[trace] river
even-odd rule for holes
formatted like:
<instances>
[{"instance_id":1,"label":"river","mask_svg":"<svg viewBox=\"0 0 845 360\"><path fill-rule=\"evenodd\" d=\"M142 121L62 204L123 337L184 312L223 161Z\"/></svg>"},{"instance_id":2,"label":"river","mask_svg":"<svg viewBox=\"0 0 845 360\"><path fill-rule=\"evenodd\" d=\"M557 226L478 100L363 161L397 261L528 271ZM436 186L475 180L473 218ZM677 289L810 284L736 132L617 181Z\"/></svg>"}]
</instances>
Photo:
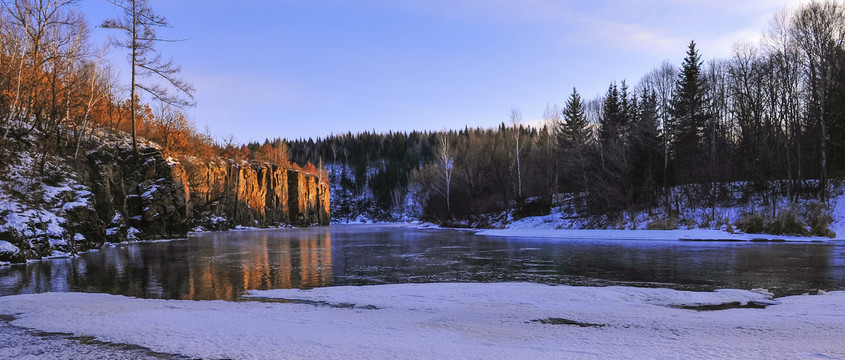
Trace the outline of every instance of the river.
<instances>
[{"instance_id":1,"label":"river","mask_svg":"<svg viewBox=\"0 0 845 360\"><path fill-rule=\"evenodd\" d=\"M335 225L330 227L198 233L179 240L121 244L71 257L0 267L0 295L69 291L106 293L145 298L205 300L239 300L247 290L420 282L508 282L515 281L598 286L625 285L695 290L767 288L779 296L799 294L816 289L845 290L845 243L765 243L593 240L542 239L519 237L488 237L475 235L470 231L419 229L402 225Z\"/></svg>"}]
</instances>

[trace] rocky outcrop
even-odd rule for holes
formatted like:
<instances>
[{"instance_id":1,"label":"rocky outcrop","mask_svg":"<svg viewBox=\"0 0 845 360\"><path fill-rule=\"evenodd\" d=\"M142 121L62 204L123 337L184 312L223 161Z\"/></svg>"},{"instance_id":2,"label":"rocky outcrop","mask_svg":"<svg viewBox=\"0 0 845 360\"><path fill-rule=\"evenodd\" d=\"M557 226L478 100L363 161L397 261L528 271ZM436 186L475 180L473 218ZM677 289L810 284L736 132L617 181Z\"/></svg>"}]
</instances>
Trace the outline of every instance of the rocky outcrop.
<instances>
[{"instance_id":1,"label":"rocky outcrop","mask_svg":"<svg viewBox=\"0 0 845 360\"><path fill-rule=\"evenodd\" d=\"M90 184L93 195L94 205L102 229L101 236L108 241L118 241L128 238L160 238L184 236L191 227L192 210L186 172L181 165L171 159L165 159L157 149L149 147L140 149L139 155L127 150L100 149L88 153L89 168L86 183Z\"/></svg>"},{"instance_id":2,"label":"rocky outcrop","mask_svg":"<svg viewBox=\"0 0 845 360\"><path fill-rule=\"evenodd\" d=\"M13 184L7 179L0 181L0 198L7 202L0 210L0 262L18 262L50 256L72 254L101 246L105 243L139 239L177 238L186 236L188 231L198 226L210 230L225 230L239 225L261 227L277 226L289 224L304 226L330 224L328 180L311 174L266 163L236 163L229 161L201 162L179 162L163 155L158 148L142 144L137 153L121 141L104 141L95 144L73 165L54 165L55 170L50 176L41 176L34 180L14 176L18 181ZM70 159L57 157L52 162L56 164Z\"/></svg>"},{"instance_id":3,"label":"rocky outcrop","mask_svg":"<svg viewBox=\"0 0 845 360\"><path fill-rule=\"evenodd\" d=\"M329 184L321 179L314 175L295 170L288 170L289 203L291 220L296 223L303 224L317 224L324 225L330 222L330 216L329 203L330 197Z\"/></svg>"},{"instance_id":4,"label":"rocky outcrop","mask_svg":"<svg viewBox=\"0 0 845 360\"><path fill-rule=\"evenodd\" d=\"M205 164L186 164L193 206L196 209L200 225L207 229L217 230L238 225L264 227L284 224L305 225L327 225L331 219L328 210L329 188L327 183L322 182L313 175L294 170L287 169L268 163L237 164L231 162L219 161Z\"/></svg>"}]
</instances>

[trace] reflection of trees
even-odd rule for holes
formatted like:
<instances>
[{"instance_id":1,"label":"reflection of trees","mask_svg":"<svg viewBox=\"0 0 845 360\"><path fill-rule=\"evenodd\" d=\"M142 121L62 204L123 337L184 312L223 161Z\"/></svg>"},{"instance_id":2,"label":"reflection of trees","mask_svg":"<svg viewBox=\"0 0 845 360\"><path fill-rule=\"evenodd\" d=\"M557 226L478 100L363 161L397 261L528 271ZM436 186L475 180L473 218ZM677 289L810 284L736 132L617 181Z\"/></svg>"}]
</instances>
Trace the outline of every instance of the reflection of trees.
<instances>
[{"instance_id":1,"label":"reflection of trees","mask_svg":"<svg viewBox=\"0 0 845 360\"><path fill-rule=\"evenodd\" d=\"M664 246L639 246L617 243L601 246L601 256L596 256L595 244L573 245L565 248L552 246L541 257L554 264L558 274L580 276L596 279L640 283L659 283L668 286L701 290L726 287L744 289L761 287L775 290L778 295L801 293L811 288L832 289L842 283L836 280L835 246L818 244L703 244L699 245L683 244Z\"/></svg>"},{"instance_id":2,"label":"reflection of trees","mask_svg":"<svg viewBox=\"0 0 845 360\"><path fill-rule=\"evenodd\" d=\"M203 300L208 299L237 300L247 289L312 288L334 284L366 284L417 281L521 281L566 282L583 278L636 283L657 283L661 286L700 290L729 287L747 289L758 287L770 288L780 295L806 291L813 288L842 289L845 272L845 256L841 246L828 244L760 244L654 243L636 244L619 242L601 243L555 243L488 240L470 235L388 230L383 231L335 230L334 240L328 227L298 230L247 232L209 233L190 240L109 247L71 259L61 259L0 268L0 295L53 291L104 292L138 297Z\"/></svg>"},{"instance_id":3,"label":"reflection of trees","mask_svg":"<svg viewBox=\"0 0 845 360\"><path fill-rule=\"evenodd\" d=\"M310 288L330 285L332 277L331 232L326 228L314 228L301 231L288 230L282 231L240 232L204 234L200 239L111 247L73 259L61 259L32 263L20 266L0 268L0 295L61 291L101 292L139 297L202 300L214 299L237 300L247 289Z\"/></svg>"}]
</instances>

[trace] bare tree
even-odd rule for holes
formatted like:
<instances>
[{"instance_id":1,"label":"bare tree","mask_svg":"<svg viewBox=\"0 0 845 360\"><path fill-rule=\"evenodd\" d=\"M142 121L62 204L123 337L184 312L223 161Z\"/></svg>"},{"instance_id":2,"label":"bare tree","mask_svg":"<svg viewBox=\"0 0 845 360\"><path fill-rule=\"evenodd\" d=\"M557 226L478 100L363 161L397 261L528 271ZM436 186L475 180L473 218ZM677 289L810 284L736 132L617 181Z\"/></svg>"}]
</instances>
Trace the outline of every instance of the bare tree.
<instances>
[{"instance_id":1,"label":"bare tree","mask_svg":"<svg viewBox=\"0 0 845 360\"><path fill-rule=\"evenodd\" d=\"M454 159L454 151L452 147L449 132L444 131L439 134L438 139L437 157L440 167L441 173L445 182L445 195L448 212L450 219L452 215L450 197L451 184Z\"/></svg>"},{"instance_id":2,"label":"bare tree","mask_svg":"<svg viewBox=\"0 0 845 360\"><path fill-rule=\"evenodd\" d=\"M153 121L154 127L153 139L160 144L166 154L185 151L188 145L187 138L194 127L192 122L177 108L166 103L159 103L155 110Z\"/></svg>"},{"instance_id":3,"label":"bare tree","mask_svg":"<svg viewBox=\"0 0 845 360\"><path fill-rule=\"evenodd\" d=\"M555 138L555 130L560 126L562 109L556 104L551 104L547 103L543 114L544 124L544 129L550 141L545 142L549 165L552 166L551 178L549 180L549 193L552 195L558 193L558 187L560 183L559 178L559 160L555 153L557 146L555 146L555 141L551 140Z\"/></svg>"},{"instance_id":4,"label":"bare tree","mask_svg":"<svg viewBox=\"0 0 845 360\"><path fill-rule=\"evenodd\" d=\"M2 8L8 17L9 35L17 39L11 42L19 62L17 66L17 81L12 108L8 116L8 120L34 119L30 125L30 130L42 127L44 119L56 120L57 116L66 112L60 110L58 91L68 90L59 88L60 79L72 62L81 56L80 50L87 36L82 16L69 8L78 0L2 0ZM48 89L38 88L39 84L48 84ZM8 136L9 126L3 138Z\"/></svg>"},{"instance_id":5,"label":"bare tree","mask_svg":"<svg viewBox=\"0 0 845 360\"><path fill-rule=\"evenodd\" d=\"M90 80L90 85L88 98L84 106L83 118L80 125L80 129L77 131L76 142L76 148L74 152L74 159L78 157L81 142L85 134L89 120L91 111L101 99L107 95L107 91L112 87L108 83L110 76L103 76L103 70L100 64L105 54L105 50L97 59L96 63L90 63L86 64L87 75Z\"/></svg>"},{"instance_id":6,"label":"bare tree","mask_svg":"<svg viewBox=\"0 0 845 360\"><path fill-rule=\"evenodd\" d=\"M155 43L180 41L160 38L156 34L156 29L170 26L166 19L153 13L146 0L106 0L120 8L122 12L119 17L104 21L101 26L105 28L121 30L127 36L122 40L115 40L113 44L129 50L131 67L130 105L133 150L137 153L136 134L136 89L140 89L160 101L181 108L194 104L180 95L185 95L193 101L193 86L176 76L181 70L179 66L173 64L172 58L164 62L159 52L155 48ZM137 76L144 77L156 77L160 80L164 80L170 86L165 86L158 83L150 83L144 84L137 82ZM167 88L176 88L177 94L170 94Z\"/></svg>"},{"instance_id":7,"label":"bare tree","mask_svg":"<svg viewBox=\"0 0 845 360\"><path fill-rule=\"evenodd\" d=\"M838 53L845 45L845 8L837 2L829 1L823 3L814 1L802 7L796 12L791 33L804 57L806 77L809 82L809 101L811 116L817 123L819 130L819 156L820 176L819 180L822 199L826 201L827 155L829 139L828 129L830 120L828 114L828 99L837 75L836 57Z\"/></svg>"},{"instance_id":8,"label":"bare tree","mask_svg":"<svg viewBox=\"0 0 845 360\"><path fill-rule=\"evenodd\" d=\"M657 97L658 112L663 143L663 176L662 181L664 188L664 197L667 204L669 195L668 186L668 168L670 156L669 149L672 133L672 129L669 129L671 100L674 95L674 91L675 81L678 76L678 69L668 61L664 61L661 65L643 77L639 86L649 89L655 93Z\"/></svg>"},{"instance_id":9,"label":"bare tree","mask_svg":"<svg viewBox=\"0 0 845 360\"><path fill-rule=\"evenodd\" d=\"M774 100L776 108L774 116L778 117L783 124L786 137L785 156L785 167L790 184L790 201L796 201L800 190L802 175L802 152L800 139L802 131L800 111L802 85L801 80L801 55L795 42L790 33L792 15L789 11L783 10L774 16L764 38L764 45L767 51L772 74L768 88Z\"/></svg>"},{"instance_id":10,"label":"bare tree","mask_svg":"<svg viewBox=\"0 0 845 360\"><path fill-rule=\"evenodd\" d=\"M516 162L517 176L517 192L518 198L521 202L523 198L522 191L522 176L520 163L521 153L521 146L520 141L522 129L521 123L522 119L521 111L516 107L512 107L510 111L510 121L513 127L515 143L514 153Z\"/></svg>"}]
</instances>

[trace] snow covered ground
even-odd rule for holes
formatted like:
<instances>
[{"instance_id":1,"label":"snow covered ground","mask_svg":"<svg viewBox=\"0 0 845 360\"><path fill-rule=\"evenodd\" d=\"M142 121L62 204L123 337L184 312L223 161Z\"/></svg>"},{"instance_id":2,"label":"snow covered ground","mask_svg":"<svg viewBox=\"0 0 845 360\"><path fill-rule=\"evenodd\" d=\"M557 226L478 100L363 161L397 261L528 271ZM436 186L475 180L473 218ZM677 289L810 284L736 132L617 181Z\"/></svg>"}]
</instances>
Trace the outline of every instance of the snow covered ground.
<instances>
[{"instance_id":1,"label":"snow covered ground","mask_svg":"<svg viewBox=\"0 0 845 360\"><path fill-rule=\"evenodd\" d=\"M773 299L763 291L723 290L714 293L626 287L580 287L519 283L470 284L441 283L319 288L311 290L272 290L251 292L252 302L149 300L102 294L54 293L0 297L0 312L15 316L8 327L0 327L0 338L23 328L88 336L102 342L137 345L158 352L205 358L310 358L376 359L387 358L441 359L446 358L509 359L568 358L845 358L845 291ZM689 310L680 307L732 303L773 303L765 309L740 308L712 311ZM16 358L29 355L19 348L0 347L0 358ZM75 344L64 349L50 348L68 357L74 357Z\"/></svg>"},{"instance_id":2,"label":"snow covered ground","mask_svg":"<svg viewBox=\"0 0 845 360\"><path fill-rule=\"evenodd\" d=\"M547 238L551 239L555 238L571 240L647 240L670 241L684 240L689 241L776 241L799 242L818 242L845 241L845 195L840 194L831 200L831 216L834 220L828 228L837 234L835 238L823 237L796 236L732 232L726 231L725 226L722 230L696 228L688 229L680 228L676 230L644 230L647 221L641 219L638 224L626 224L638 230L589 229L585 229L578 219L570 219L557 207L550 215L530 217L510 221L502 225L503 229L481 230L475 234L490 236L518 236ZM727 208L720 211L729 219L738 219L740 208Z\"/></svg>"},{"instance_id":3,"label":"snow covered ground","mask_svg":"<svg viewBox=\"0 0 845 360\"><path fill-rule=\"evenodd\" d=\"M705 229L675 230L605 230L597 229L587 230L551 229L519 227L515 228L483 230L476 233L477 235L494 236L510 236L554 238L569 240L636 240L675 241L679 240L690 241L777 241L800 242L816 242L841 241L845 238L811 237L792 236L761 234L731 233L726 231Z\"/></svg>"}]
</instances>

